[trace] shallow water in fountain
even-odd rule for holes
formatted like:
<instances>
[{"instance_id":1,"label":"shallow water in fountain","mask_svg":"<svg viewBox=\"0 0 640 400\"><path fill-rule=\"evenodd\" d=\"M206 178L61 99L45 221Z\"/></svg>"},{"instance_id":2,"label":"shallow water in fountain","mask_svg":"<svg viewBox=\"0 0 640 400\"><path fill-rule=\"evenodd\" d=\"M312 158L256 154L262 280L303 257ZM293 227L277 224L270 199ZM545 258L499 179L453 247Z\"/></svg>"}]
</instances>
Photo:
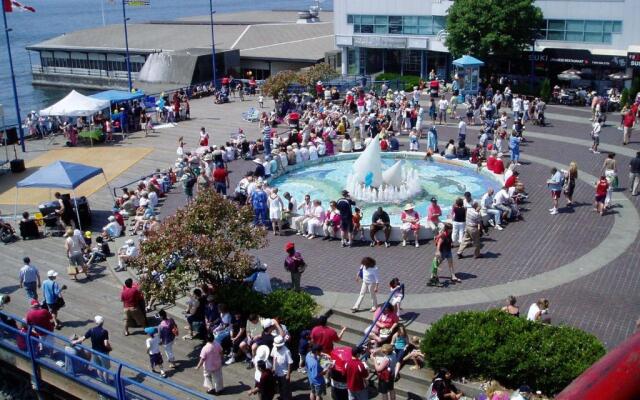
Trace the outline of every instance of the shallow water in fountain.
<instances>
[{"instance_id":1,"label":"shallow water in fountain","mask_svg":"<svg viewBox=\"0 0 640 400\"><path fill-rule=\"evenodd\" d=\"M433 161L417 160L406 160L405 168L414 168L417 173L421 190L420 194L401 202L390 202L372 203L356 199L356 206L362 209L364 214L363 223L370 224L371 216L379 204L389 213L392 225L400 226L400 214L405 203L410 201L415 204L416 209L422 218L426 217L429 203L431 197L436 197L443 210L444 216L449 213L450 207L457 197L461 197L465 191L471 192L474 199L480 199L488 187L499 188L500 184L496 179L482 173L478 173L472 168ZM352 170L355 159L312 165L293 171L271 181L271 185L279 188L280 193L290 192L299 203L303 201L304 195L308 193L312 199L321 199L323 207L327 208L330 200L336 200L341 197L340 192L347 187L347 179ZM393 165L396 159L384 157L382 161L385 169Z\"/></svg>"}]
</instances>

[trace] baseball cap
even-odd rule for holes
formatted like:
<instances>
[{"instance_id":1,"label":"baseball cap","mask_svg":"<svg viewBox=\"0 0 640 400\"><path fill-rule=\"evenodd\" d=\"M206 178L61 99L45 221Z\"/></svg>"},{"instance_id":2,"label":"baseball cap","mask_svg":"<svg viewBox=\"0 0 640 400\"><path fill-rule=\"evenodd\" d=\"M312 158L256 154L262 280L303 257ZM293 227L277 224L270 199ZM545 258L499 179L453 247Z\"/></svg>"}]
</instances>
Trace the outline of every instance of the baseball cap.
<instances>
[{"instance_id":1,"label":"baseball cap","mask_svg":"<svg viewBox=\"0 0 640 400\"><path fill-rule=\"evenodd\" d=\"M30 302L30 306L33 307L39 306L40 304L37 299L32 299Z\"/></svg>"},{"instance_id":2,"label":"baseball cap","mask_svg":"<svg viewBox=\"0 0 640 400\"><path fill-rule=\"evenodd\" d=\"M98 325L102 325L104 321L104 318L102 316L98 315L97 314L94 318L94 322Z\"/></svg>"},{"instance_id":3,"label":"baseball cap","mask_svg":"<svg viewBox=\"0 0 640 400\"><path fill-rule=\"evenodd\" d=\"M50 270L47 272L47 276L50 277L55 277L59 274L54 270Z\"/></svg>"}]
</instances>

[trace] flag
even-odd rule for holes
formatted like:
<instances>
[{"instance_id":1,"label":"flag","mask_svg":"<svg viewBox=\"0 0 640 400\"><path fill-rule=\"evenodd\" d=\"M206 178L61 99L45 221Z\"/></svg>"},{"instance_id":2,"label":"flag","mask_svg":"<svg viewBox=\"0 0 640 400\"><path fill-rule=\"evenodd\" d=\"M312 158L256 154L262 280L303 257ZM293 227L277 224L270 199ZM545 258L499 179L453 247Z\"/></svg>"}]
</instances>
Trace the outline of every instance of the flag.
<instances>
[{"instance_id":1,"label":"flag","mask_svg":"<svg viewBox=\"0 0 640 400\"><path fill-rule=\"evenodd\" d=\"M36 12L35 8L30 6L24 5L16 1L10 0L3 0L4 10L7 12L12 12L14 7L15 8L19 11L23 11Z\"/></svg>"}]
</instances>

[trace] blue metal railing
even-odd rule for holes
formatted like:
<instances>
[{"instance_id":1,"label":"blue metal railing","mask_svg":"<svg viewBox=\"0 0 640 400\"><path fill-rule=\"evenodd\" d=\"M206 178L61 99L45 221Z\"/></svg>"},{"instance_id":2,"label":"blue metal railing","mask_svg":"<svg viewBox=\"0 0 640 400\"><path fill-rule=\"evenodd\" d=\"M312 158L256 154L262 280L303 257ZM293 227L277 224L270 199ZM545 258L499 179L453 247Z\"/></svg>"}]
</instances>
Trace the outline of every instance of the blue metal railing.
<instances>
[{"instance_id":1,"label":"blue metal railing","mask_svg":"<svg viewBox=\"0 0 640 400\"><path fill-rule=\"evenodd\" d=\"M400 290L403 298L405 294L405 287L403 283L392 290L389 296L383 305L380 309L381 311L377 314L372 323L366 330L361 340L358 344L358 348L362 348L368 339L371 332L376 325L380 318L383 313L383 310L389 305L391 300Z\"/></svg>"},{"instance_id":2,"label":"blue metal railing","mask_svg":"<svg viewBox=\"0 0 640 400\"><path fill-rule=\"evenodd\" d=\"M81 345L72 346L69 340L54 333L35 326L28 325L20 318L4 312L0 312L0 347L30 361L32 366L32 385L35 390L40 390L42 381L40 375L41 369L63 376L82 386L110 399L123 400L135 399L146 400L158 399L171 400L177 398L203 400L211 397L178 384L118 359L114 358ZM21 330L9 324L11 319L22 327Z\"/></svg>"}]
</instances>

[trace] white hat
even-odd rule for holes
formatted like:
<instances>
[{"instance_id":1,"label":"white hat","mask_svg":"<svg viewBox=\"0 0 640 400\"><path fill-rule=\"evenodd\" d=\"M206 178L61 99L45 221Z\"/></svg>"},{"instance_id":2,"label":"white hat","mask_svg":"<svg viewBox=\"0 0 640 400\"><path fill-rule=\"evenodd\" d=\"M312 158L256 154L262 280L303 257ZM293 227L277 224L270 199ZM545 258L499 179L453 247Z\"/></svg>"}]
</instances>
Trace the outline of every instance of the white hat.
<instances>
[{"instance_id":1,"label":"white hat","mask_svg":"<svg viewBox=\"0 0 640 400\"><path fill-rule=\"evenodd\" d=\"M273 320L268 318L266 319L264 319L261 324L262 324L263 329L267 329L273 326L274 324Z\"/></svg>"},{"instance_id":2,"label":"white hat","mask_svg":"<svg viewBox=\"0 0 640 400\"><path fill-rule=\"evenodd\" d=\"M274 346L277 347L281 347L285 345L283 337L280 335L279 335L274 338Z\"/></svg>"},{"instance_id":3,"label":"white hat","mask_svg":"<svg viewBox=\"0 0 640 400\"><path fill-rule=\"evenodd\" d=\"M135 243L133 239L128 239L125 243L130 246L133 246Z\"/></svg>"},{"instance_id":4,"label":"white hat","mask_svg":"<svg viewBox=\"0 0 640 400\"><path fill-rule=\"evenodd\" d=\"M58 273L54 270L50 270L47 272L47 276L50 277L54 277L58 276Z\"/></svg>"},{"instance_id":5,"label":"white hat","mask_svg":"<svg viewBox=\"0 0 640 400\"><path fill-rule=\"evenodd\" d=\"M115 216L111 215L113 216L110 216L109 215L108 220L112 222L115 221Z\"/></svg>"},{"instance_id":6,"label":"white hat","mask_svg":"<svg viewBox=\"0 0 640 400\"><path fill-rule=\"evenodd\" d=\"M413 203L409 203L405 205L404 210L405 211L411 210L414 209L415 205L414 207Z\"/></svg>"},{"instance_id":7,"label":"white hat","mask_svg":"<svg viewBox=\"0 0 640 400\"><path fill-rule=\"evenodd\" d=\"M98 325L102 325L104 321L104 318L102 316L98 315L97 314L94 318L94 322Z\"/></svg>"},{"instance_id":8,"label":"white hat","mask_svg":"<svg viewBox=\"0 0 640 400\"><path fill-rule=\"evenodd\" d=\"M255 361L266 361L269 359L270 351L268 346L264 345L260 345L256 350Z\"/></svg>"}]
</instances>

